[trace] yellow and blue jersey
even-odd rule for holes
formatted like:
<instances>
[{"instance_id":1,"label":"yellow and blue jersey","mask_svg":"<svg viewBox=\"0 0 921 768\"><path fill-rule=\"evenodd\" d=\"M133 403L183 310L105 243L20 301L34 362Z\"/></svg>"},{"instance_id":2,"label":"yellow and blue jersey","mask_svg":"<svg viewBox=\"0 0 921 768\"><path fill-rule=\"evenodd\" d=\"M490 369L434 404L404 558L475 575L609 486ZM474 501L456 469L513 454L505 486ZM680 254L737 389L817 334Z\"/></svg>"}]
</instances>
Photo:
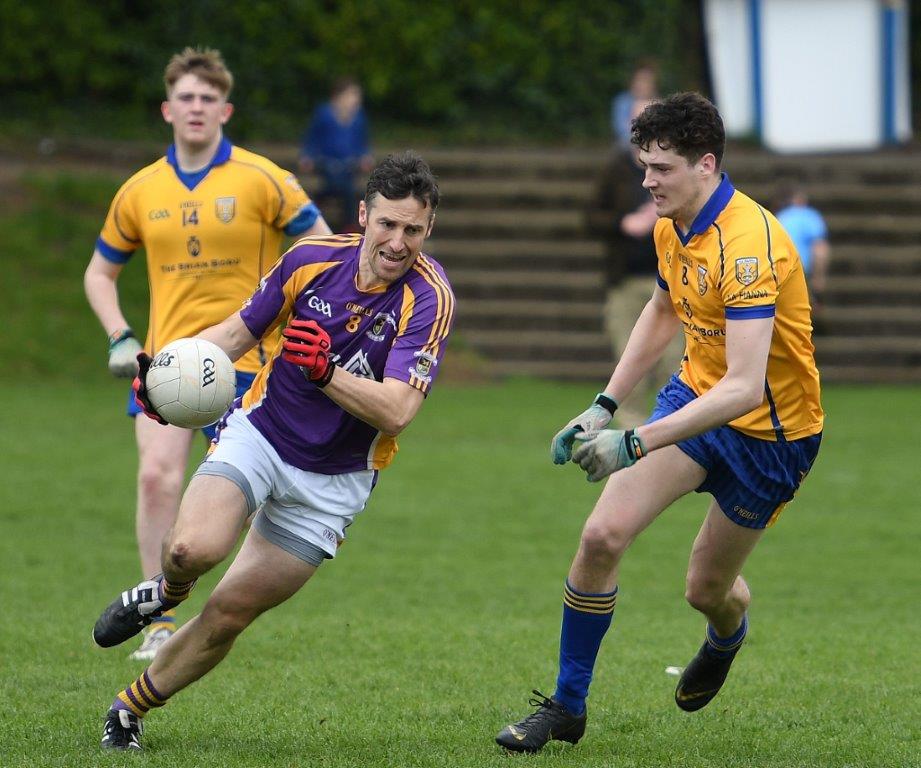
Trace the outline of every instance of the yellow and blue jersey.
<instances>
[{"instance_id":1,"label":"yellow and blue jersey","mask_svg":"<svg viewBox=\"0 0 921 768\"><path fill-rule=\"evenodd\" d=\"M299 235L312 227L319 213L294 176L261 156L235 146L224 138L210 164L192 175L180 171L172 145L165 156L133 175L117 192L96 245L99 252L113 263L125 263L142 245L145 249L150 290L150 315L145 349L152 354L174 339L194 335L237 311L278 259L284 235ZM271 349L276 339L267 339L236 362L238 371L257 372L266 358L263 349Z\"/></svg>"},{"instance_id":2,"label":"yellow and blue jersey","mask_svg":"<svg viewBox=\"0 0 921 768\"><path fill-rule=\"evenodd\" d=\"M761 405L728 425L748 436L765 440L793 440L821 433L824 417L820 401L820 382L811 339L811 314L804 273L794 245L775 217L747 196L734 189L725 173L719 186L684 235L671 219L660 218L654 232L658 263L658 286L668 291L677 314L685 326L686 352L679 376L698 396L712 388L726 373L726 320L774 316L774 326L764 385L765 396Z\"/></svg>"}]
</instances>

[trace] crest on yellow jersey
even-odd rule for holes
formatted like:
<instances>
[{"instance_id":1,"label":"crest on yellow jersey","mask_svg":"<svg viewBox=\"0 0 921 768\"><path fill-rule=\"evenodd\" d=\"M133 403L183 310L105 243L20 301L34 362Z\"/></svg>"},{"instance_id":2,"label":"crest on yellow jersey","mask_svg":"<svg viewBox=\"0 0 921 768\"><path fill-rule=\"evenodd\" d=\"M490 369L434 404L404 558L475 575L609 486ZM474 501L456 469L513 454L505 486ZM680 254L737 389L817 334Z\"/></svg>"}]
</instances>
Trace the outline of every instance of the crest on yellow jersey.
<instances>
[{"instance_id":1,"label":"crest on yellow jersey","mask_svg":"<svg viewBox=\"0 0 921 768\"><path fill-rule=\"evenodd\" d=\"M707 281L707 270L704 266L698 265L697 269L698 287L699 295L703 296L707 291L708 286Z\"/></svg>"},{"instance_id":2,"label":"crest on yellow jersey","mask_svg":"<svg viewBox=\"0 0 921 768\"><path fill-rule=\"evenodd\" d=\"M235 197L223 197L215 199L215 212L218 219L225 224L229 223L235 217Z\"/></svg>"},{"instance_id":3,"label":"crest on yellow jersey","mask_svg":"<svg viewBox=\"0 0 921 768\"><path fill-rule=\"evenodd\" d=\"M743 285L749 285L756 281L758 274L758 259L755 257L743 257L735 260L735 273L737 281Z\"/></svg>"}]
</instances>

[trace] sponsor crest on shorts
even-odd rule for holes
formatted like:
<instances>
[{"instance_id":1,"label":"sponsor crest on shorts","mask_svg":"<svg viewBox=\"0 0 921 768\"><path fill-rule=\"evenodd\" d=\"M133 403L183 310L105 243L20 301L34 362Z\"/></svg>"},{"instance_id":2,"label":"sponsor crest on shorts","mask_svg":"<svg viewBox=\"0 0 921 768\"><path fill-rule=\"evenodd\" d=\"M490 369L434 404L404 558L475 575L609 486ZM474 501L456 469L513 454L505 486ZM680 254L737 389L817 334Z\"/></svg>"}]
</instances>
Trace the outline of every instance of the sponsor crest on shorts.
<instances>
[{"instance_id":1,"label":"sponsor crest on shorts","mask_svg":"<svg viewBox=\"0 0 921 768\"><path fill-rule=\"evenodd\" d=\"M708 286L707 281L707 271L705 267L698 265L697 269L698 287L699 295L703 296L707 291Z\"/></svg>"},{"instance_id":2,"label":"sponsor crest on shorts","mask_svg":"<svg viewBox=\"0 0 921 768\"><path fill-rule=\"evenodd\" d=\"M215 210L217 218L222 222L226 224L230 222L235 217L235 197L223 197L215 199Z\"/></svg>"},{"instance_id":3,"label":"sponsor crest on shorts","mask_svg":"<svg viewBox=\"0 0 921 768\"><path fill-rule=\"evenodd\" d=\"M434 356L426 352L418 351L413 354L416 359L416 363L414 367L409 369L410 374L418 378L427 384L431 382L431 371L433 367L437 362Z\"/></svg>"},{"instance_id":4,"label":"sponsor crest on shorts","mask_svg":"<svg viewBox=\"0 0 921 768\"><path fill-rule=\"evenodd\" d=\"M737 281L743 285L750 285L758 278L758 259L755 257L743 257L735 260L735 273Z\"/></svg>"},{"instance_id":5,"label":"sponsor crest on shorts","mask_svg":"<svg viewBox=\"0 0 921 768\"><path fill-rule=\"evenodd\" d=\"M384 341L386 329L389 324L395 331L397 327L395 317L390 312L378 312L374 319L371 328L365 333L369 338L375 341Z\"/></svg>"}]
</instances>

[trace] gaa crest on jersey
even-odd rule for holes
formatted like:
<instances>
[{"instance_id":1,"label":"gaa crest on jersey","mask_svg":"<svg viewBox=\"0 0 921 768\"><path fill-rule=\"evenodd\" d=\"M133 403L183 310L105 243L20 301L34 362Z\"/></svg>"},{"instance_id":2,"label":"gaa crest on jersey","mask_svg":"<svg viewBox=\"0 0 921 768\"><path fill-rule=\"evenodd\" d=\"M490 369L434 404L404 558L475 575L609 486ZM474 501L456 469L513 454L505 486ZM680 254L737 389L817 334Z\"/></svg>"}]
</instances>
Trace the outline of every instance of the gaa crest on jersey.
<instances>
[{"instance_id":1,"label":"gaa crest on jersey","mask_svg":"<svg viewBox=\"0 0 921 768\"><path fill-rule=\"evenodd\" d=\"M191 257L198 257L201 252L201 244L198 238L193 235L188 238L187 243L187 248L188 252Z\"/></svg>"},{"instance_id":2,"label":"gaa crest on jersey","mask_svg":"<svg viewBox=\"0 0 921 768\"><path fill-rule=\"evenodd\" d=\"M215 212L218 219L225 224L230 223L235 215L235 197L232 196L216 198L215 203Z\"/></svg>"},{"instance_id":3,"label":"gaa crest on jersey","mask_svg":"<svg viewBox=\"0 0 921 768\"><path fill-rule=\"evenodd\" d=\"M707 280L707 271L704 266L698 265L697 269L698 287L698 291L701 296L705 295L708 287Z\"/></svg>"},{"instance_id":4,"label":"gaa crest on jersey","mask_svg":"<svg viewBox=\"0 0 921 768\"><path fill-rule=\"evenodd\" d=\"M383 341L386 336L386 329L388 325L396 331L397 327L395 317L389 312L378 312L374 318L373 322L370 329L365 333L369 338L375 341Z\"/></svg>"},{"instance_id":5,"label":"gaa crest on jersey","mask_svg":"<svg viewBox=\"0 0 921 768\"><path fill-rule=\"evenodd\" d=\"M437 364L436 358L432 354L427 352L418 351L413 353L416 359L416 363L414 367L409 369L409 373L427 384L431 382L431 371L433 366Z\"/></svg>"},{"instance_id":6,"label":"gaa crest on jersey","mask_svg":"<svg viewBox=\"0 0 921 768\"><path fill-rule=\"evenodd\" d=\"M690 319L693 315L692 309L690 303L686 297L682 297L682 308L686 316Z\"/></svg>"},{"instance_id":7,"label":"gaa crest on jersey","mask_svg":"<svg viewBox=\"0 0 921 768\"><path fill-rule=\"evenodd\" d=\"M758 274L758 259L755 257L743 257L735 260L735 273L737 281L743 285L749 285L756 281Z\"/></svg>"}]
</instances>

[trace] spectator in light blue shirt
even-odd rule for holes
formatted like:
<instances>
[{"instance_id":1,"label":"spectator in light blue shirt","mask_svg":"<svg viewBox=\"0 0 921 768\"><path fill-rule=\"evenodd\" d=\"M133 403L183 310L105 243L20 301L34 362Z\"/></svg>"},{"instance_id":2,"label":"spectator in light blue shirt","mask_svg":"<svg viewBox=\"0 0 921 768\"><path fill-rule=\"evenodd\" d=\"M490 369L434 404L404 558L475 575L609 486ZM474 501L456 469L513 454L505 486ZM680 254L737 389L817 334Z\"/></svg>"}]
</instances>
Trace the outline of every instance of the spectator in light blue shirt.
<instances>
[{"instance_id":1,"label":"spectator in light blue shirt","mask_svg":"<svg viewBox=\"0 0 921 768\"><path fill-rule=\"evenodd\" d=\"M779 199L776 216L793 241L799 254L810 291L814 311L820 312L822 307L831 253L826 224L821 214L814 208L808 205L808 197L804 188L798 185L792 185L782 192Z\"/></svg>"},{"instance_id":2,"label":"spectator in light blue shirt","mask_svg":"<svg viewBox=\"0 0 921 768\"><path fill-rule=\"evenodd\" d=\"M611 103L611 126L614 142L626 149L630 149L631 124L636 112L635 105L640 102L645 103L658 98L658 65L651 59L638 63L631 76L628 89L615 95Z\"/></svg>"}]
</instances>

